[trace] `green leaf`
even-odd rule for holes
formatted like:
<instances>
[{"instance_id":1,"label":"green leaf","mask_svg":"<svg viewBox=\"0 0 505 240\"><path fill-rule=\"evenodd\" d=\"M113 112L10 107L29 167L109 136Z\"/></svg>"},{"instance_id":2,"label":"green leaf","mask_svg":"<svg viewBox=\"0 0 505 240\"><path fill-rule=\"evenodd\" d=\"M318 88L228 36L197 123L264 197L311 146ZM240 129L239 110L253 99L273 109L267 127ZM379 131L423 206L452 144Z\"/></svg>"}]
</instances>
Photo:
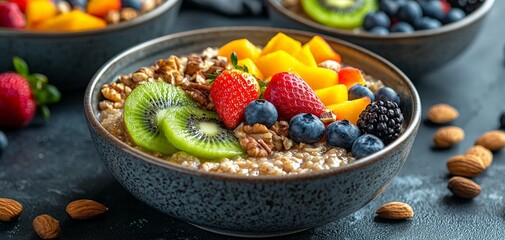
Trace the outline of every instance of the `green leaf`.
<instances>
[{"instance_id":1,"label":"green leaf","mask_svg":"<svg viewBox=\"0 0 505 240\"><path fill-rule=\"evenodd\" d=\"M47 103L49 104L58 102L61 98L61 94L57 88L54 86L49 84L46 86L47 96Z\"/></svg>"},{"instance_id":2,"label":"green leaf","mask_svg":"<svg viewBox=\"0 0 505 240\"><path fill-rule=\"evenodd\" d=\"M235 67L233 68L239 69L238 62L238 57L236 53L237 52L232 52L230 57L232 65Z\"/></svg>"},{"instance_id":3,"label":"green leaf","mask_svg":"<svg viewBox=\"0 0 505 240\"><path fill-rule=\"evenodd\" d=\"M46 91L37 91L33 94L35 95L37 105L45 105L47 103L48 99L48 95Z\"/></svg>"},{"instance_id":4,"label":"green leaf","mask_svg":"<svg viewBox=\"0 0 505 240\"><path fill-rule=\"evenodd\" d=\"M40 112L42 117L44 120L48 120L50 117L50 112L49 108L45 105L42 105L40 108Z\"/></svg>"},{"instance_id":5,"label":"green leaf","mask_svg":"<svg viewBox=\"0 0 505 240\"><path fill-rule=\"evenodd\" d=\"M24 60L19 57L15 56L14 58L13 56L13 65L16 72L26 78L29 76L29 69L27 64Z\"/></svg>"},{"instance_id":6,"label":"green leaf","mask_svg":"<svg viewBox=\"0 0 505 240\"><path fill-rule=\"evenodd\" d=\"M206 79L210 80L210 83L212 83L222 71L218 70L216 72L212 74L208 74L206 75Z\"/></svg>"}]
</instances>

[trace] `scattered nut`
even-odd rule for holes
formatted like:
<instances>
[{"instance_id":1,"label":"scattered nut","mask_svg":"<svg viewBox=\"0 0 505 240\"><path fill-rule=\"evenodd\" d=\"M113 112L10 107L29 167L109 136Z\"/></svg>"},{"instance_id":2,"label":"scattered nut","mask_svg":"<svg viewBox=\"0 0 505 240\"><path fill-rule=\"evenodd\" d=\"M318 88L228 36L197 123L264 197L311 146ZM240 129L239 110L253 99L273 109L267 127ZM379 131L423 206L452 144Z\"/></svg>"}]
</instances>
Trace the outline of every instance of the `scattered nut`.
<instances>
[{"instance_id":1,"label":"scattered nut","mask_svg":"<svg viewBox=\"0 0 505 240\"><path fill-rule=\"evenodd\" d=\"M449 148L458 143L464 140L464 130L458 127L452 126L448 126L450 127L444 127L439 129L435 134L433 140L435 145L439 148Z\"/></svg>"},{"instance_id":2,"label":"scattered nut","mask_svg":"<svg viewBox=\"0 0 505 240\"><path fill-rule=\"evenodd\" d=\"M439 124L447 123L452 121L458 118L459 116L459 112L453 107L447 104L437 104L435 105L434 105L428 110L427 117L431 122Z\"/></svg>"},{"instance_id":3,"label":"scattered nut","mask_svg":"<svg viewBox=\"0 0 505 240\"><path fill-rule=\"evenodd\" d=\"M486 132L482 135L476 140L475 145L480 145L492 151L497 151L505 147L505 132L500 130L494 130Z\"/></svg>"},{"instance_id":4,"label":"scattered nut","mask_svg":"<svg viewBox=\"0 0 505 240\"><path fill-rule=\"evenodd\" d=\"M12 221L18 218L20 215L23 209L22 205L18 202L12 199L4 198L0 198L0 221Z\"/></svg>"},{"instance_id":5,"label":"scattered nut","mask_svg":"<svg viewBox=\"0 0 505 240\"><path fill-rule=\"evenodd\" d=\"M463 177L455 176L448 180L448 188L455 196L468 199L474 198L480 194L481 188L478 184L471 180Z\"/></svg>"},{"instance_id":6,"label":"scattered nut","mask_svg":"<svg viewBox=\"0 0 505 240\"><path fill-rule=\"evenodd\" d=\"M390 202L383 205L378 209L377 209L376 213L379 217L384 219L399 220L405 220L414 216L414 213L412 208L409 204L401 202Z\"/></svg>"},{"instance_id":7,"label":"scattered nut","mask_svg":"<svg viewBox=\"0 0 505 240\"><path fill-rule=\"evenodd\" d=\"M452 175L468 177L472 177L477 175L481 173L485 168L484 164L481 159L477 156L473 155L457 155L450 158L447 162L447 166L449 171Z\"/></svg>"},{"instance_id":8,"label":"scattered nut","mask_svg":"<svg viewBox=\"0 0 505 240\"><path fill-rule=\"evenodd\" d=\"M60 228L59 221L55 219L49 215L45 214L37 216L34 220L32 224L35 231L39 236L42 239L54 239L58 237L61 229Z\"/></svg>"},{"instance_id":9,"label":"scattered nut","mask_svg":"<svg viewBox=\"0 0 505 240\"><path fill-rule=\"evenodd\" d=\"M108 210L109 209L102 204L92 200L84 199L80 199L82 200L76 200L69 203L66 207L66 211L71 218L73 219L77 219L82 220L92 218L98 216L102 214Z\"/></svg>"},{"instance_id":10,"label":"scattered nut","mask_svg":"<svg viewBox=\"0 0 505 240\"><path fill-rule=\"evenodd\" d=\"M491 151L484 147L479 145L472 146L474 147L469 148L465 154L470 155L474 155L480 158L482 161L485 167L486 168L490 166L493 160L493 155Z\"/></svg>"}]
</instances>

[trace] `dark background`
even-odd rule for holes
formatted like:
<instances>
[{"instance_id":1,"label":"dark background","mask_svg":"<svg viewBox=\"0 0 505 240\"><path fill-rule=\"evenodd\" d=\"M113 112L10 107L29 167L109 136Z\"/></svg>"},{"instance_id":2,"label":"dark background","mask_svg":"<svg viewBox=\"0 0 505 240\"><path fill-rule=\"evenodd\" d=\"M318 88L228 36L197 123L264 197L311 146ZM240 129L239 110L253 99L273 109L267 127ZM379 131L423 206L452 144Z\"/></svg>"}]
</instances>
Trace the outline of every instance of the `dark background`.
<instances>
[{"instance_id":1,"label":"dark background","mask_svg":"<svg viewBox=\"0 0 505 240\"><path fill-rule=\"evenodd\" d=\"M448 178L445 162L452 155L464 153L483 132L497 128L499 114L505 110L505 66L504 55L505 33L504 23L505 1L496 1L495 5L475 42L455 60L438 70L423 76L410 76L415 83L422 99L424 113L429 106L441 102L451 104L460 110L461 117L453 123L466 131L465 141L452 149L441 151L432 149L432 137L437 127L424 122L421 126L407 163L382 195L361 210L341 220L300 233L283 237L278 239L505 239L505 184L505 154L498 152L491 167L474 180L482 186L482 194L473 200L465 201L453 197L446 187ZM15 199L23 204L24 211L19 220L10 223L0 222L0 239L38 239L31 226L32 219L39 214L47 213L59 220L62 227L61 239L234 239L202 231L186 223L160 213L137 200L116 182L101 163L89 135L82 109L83 90L71 92L64 92L62 101L51 107L53 115L48 123L36 118L27 128L16 130L5 130L10 142L9 149L0 160L0 196ZM185 4L173 32L215 26L238 25L250 25L271 26L265 15L236 18L211 12ZM69 219L64 210L67 203L78 198L89 198L103 203L109 207L109 212L97 219L86 221L76 221ZM403 222L382 221L375 218L375 208L389 201L404 201L413 206L415 213L414 218Z\"/></svg>"}]
</instances>

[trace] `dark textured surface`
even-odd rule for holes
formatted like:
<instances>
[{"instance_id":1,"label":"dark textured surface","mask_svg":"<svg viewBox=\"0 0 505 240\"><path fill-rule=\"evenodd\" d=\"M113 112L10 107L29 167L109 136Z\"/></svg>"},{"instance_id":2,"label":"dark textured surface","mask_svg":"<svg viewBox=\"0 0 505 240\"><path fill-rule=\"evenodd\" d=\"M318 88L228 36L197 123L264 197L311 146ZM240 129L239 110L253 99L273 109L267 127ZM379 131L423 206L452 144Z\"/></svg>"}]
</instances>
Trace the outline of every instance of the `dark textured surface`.
<instances>
[{"instance_id":1,"label":"dark textured surface","mask_svg":"<svg viewBox=\"0 0 505 240\"><path fill-rule=\"evenodd\" d=\"M505 239L505 187L504 183L505 156L504 152L495 153L495 160L489 169L474 179L483 189L482 194L472 201L464 201L453 198L446 187L448 177L445 162L451 155L463 153L481 133L498 127L499 113L504 110L505 68L504 52L505 32L501 31L505 1L497 1L495 6L475 42L459 57L444 67L421 78L414 76L425 110L434 103L445 102L453 105L460 110L461 117L453 123L466 130L466 139L451 150L439 151L432 150L431 138L437 127L427 124L422 124L408 161L389 187L380 197L358 212L339 221L280 239L310 239L314 240L333 239ZM209 233L162 214L136 200L112 178L100 161L92 143L82 113L82 92L65 92L63 102L52 107L53 117L50 122L44 123L37 119L26 129L5 131L11 143L8 151L0 160L0 197L17 198L24 206L24 212L19 220L11 223L0 222L0 239L37 239L30 222L37 214L48 213L60 220L63 230L62 239L233 239ZM198 11L183 11L174 31L222 25L270 25L266 19L231 19ZM111 210L100 218L89 221L71 221L64 210L66 204L76 198L91 198L103 203ZM398 200L410 203L416 212L414 218L405 222L389 222L375 219L374 210L385 202ZM208 18L213 20L201 21Z\"/></svg>"}]
</instances>

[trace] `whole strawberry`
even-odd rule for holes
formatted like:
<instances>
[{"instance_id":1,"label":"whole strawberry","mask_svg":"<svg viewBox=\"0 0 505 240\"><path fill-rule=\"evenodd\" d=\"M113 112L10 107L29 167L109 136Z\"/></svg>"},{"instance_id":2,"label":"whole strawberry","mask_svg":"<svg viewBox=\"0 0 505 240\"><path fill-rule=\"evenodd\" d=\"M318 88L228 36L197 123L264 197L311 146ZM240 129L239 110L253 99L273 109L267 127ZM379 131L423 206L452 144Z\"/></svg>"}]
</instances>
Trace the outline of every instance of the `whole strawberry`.
<instances>
[{"instance_id":1,"label":"whole strawberry","mask_svg":"<svg viewBox=\"0 0 505 240\"><path fill-rule=\"evenodd\" d=\"M305 81L295 74L287 72L282 72L273 75L263 95L264 99L272 103L278 109L279 118L282 118L288 121L297 114L302 113L308 113L313 114L319 117L326 109L324 105L314 92Z\"/></svg>"},{"instance_id":2,"label":"whole strawberry","mask_svg":"<svg viewBox=\"0 0 505 240\"><path fill-rule=\"evenodd\" d=\"M47 78L40 74L29 74L28 66L24 61L19 58L15 57L13 63L17 73L11 72L0 73L0 126L9 127L19 127L26 126L33 118L38 106L44 119L49 118L49 110L46 105L52 103L59 101L60 97L59 91L53 86L47 83Z\"/></svg>"},{"instance_id":3,"label":"whole strawberry","mask_svg":"<svg viewBox=\"0 0 505 240\"><path fill-rule=\"evenodd\" d=\"M26 25L25 17L24 16L17 4L9 2L1 2L0 0L0 27L3 27L19 29L24 28Z\"/></svg>"},{"instance_id":4,"label":"whole strawberry","mask_svg":"<svg viewBox=\"0 0 505 240\"><path fill-rule=\"evenodd\" d=\"M212 85L210 91L210 96L215 106L216 111L227 127L234 130L240 123L244 121L244 114L246 107L250 102L259 98L260 88L258 82L255 77L246 72L238 70L225 70L217 76Z\"/></svg>"}]
</instances>

